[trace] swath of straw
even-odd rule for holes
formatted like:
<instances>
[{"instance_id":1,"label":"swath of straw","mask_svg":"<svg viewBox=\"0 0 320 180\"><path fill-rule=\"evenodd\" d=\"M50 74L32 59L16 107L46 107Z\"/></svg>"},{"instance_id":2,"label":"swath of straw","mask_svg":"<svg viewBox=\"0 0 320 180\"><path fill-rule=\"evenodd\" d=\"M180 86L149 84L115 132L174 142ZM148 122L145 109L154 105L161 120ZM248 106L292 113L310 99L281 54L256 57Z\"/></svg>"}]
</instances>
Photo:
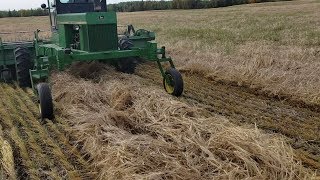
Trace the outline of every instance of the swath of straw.
<instances>
[{"instance_id":1,"label":"swath of straw","mask_svg":"<svg viewBox=\"0 0 320 180\"><path fill-rule=\"evenodd\" d=\"M244 178L263 179L309 179L313 177L312 172L304 168L299 160L295 159L292 149L280 137L262 132L256 128L239 127L232 124L226 119L220 116L206 118L201 114L201 110L183 103L168 95L158 88L145 83L141 78L135 76L115 73L112 69L106 67L99 75L100 81L94 84L92 80L79 79L68 73L54 74L52 80L55 99L60 106L60 110L67 119L75 138L75 144L81 145L82 150L88 154L92 161L92 166L99 170L99 179L218 179L240 179Z\"/></svg>"},{"instance_id":2,"label":"swath of straw","mask_svg":"<svg viewBox=\"0 0 320 180\"><path fill-rule=\"evenodd\" d=\"M1 124L0 126L0 177L6 179L16 179L14 164L13 154L11 146L3 137L2 128Z\"/></svg>"}]
</instances>

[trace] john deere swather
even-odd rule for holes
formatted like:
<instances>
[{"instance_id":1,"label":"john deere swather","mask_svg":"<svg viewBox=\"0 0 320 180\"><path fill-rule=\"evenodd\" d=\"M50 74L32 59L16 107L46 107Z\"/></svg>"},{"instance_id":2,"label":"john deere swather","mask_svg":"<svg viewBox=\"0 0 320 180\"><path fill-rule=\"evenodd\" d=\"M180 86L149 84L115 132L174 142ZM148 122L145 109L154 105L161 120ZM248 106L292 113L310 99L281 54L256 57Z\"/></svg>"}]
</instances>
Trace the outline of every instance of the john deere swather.
<instances>
[{"instance_id":1,"label":"john deere swather","mask_svg":"<svg viewBox=\"0 0 320 180\"><path fill-rule=\"evenodd\" d=\"M0 39L0 62L1 80L6 82L15 81L22 87L32 87L38 95L41 118L54 119L52 96L48 81L51 69L56 69L62 71L74 62L88 62L95 61L106 62L115 65L116 69L125 73L134 73L135 67L138 59L142 59L156 62L163 77L163 82L165 90L170 94L176 96L180 96L183 91L183 81L181 75L175 68L172 60L166 56L165 47L158 48L155 39L155 33L143 29L135 30L132 25L128 26L126 33L119 35L117 31L117 18L115 12L107 12L106 0L48 0L48 7L45 3L41 7L49 11L52 30L52 35L50 40L44 40L39 38L39 30L35 31L33 41L17 42L2 42ZM166 71L162 66L164 62L170 63L170 68Z\"/></svg>"}]
</instances>

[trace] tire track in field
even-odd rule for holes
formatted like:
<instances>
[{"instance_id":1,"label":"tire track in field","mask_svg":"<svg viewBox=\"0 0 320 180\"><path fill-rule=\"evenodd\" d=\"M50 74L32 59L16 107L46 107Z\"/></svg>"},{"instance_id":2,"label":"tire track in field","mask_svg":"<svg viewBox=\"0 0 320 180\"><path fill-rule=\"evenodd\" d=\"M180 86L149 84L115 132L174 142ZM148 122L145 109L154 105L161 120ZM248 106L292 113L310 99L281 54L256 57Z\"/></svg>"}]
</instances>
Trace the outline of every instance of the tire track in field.
<instances>
[{"instance_id":1,"label":"tire track in field","mask_svg":"<svg viewBox=\"0 0 320 180\"><path fill-rule=\"evenodd\" d=\"M242 87L234 86L213 81L199 75L183 73L185 85L185 90L183 95L180 100L188 103L193 104L206 110L207 115L218 114L228 117L234 123L239 125L248 124L252 124L269 132L279 133L288 137L291 144L304 164L315 169L320 169L320 113L312 110L308 108L300 107L293 105L288 102L253 94L252 91ZM162 78L159 71L155 65L147 64L142 64L137 69L136 74L146 79L151 83L157 84L162 87Z\"/></svg>"}]
</instances>

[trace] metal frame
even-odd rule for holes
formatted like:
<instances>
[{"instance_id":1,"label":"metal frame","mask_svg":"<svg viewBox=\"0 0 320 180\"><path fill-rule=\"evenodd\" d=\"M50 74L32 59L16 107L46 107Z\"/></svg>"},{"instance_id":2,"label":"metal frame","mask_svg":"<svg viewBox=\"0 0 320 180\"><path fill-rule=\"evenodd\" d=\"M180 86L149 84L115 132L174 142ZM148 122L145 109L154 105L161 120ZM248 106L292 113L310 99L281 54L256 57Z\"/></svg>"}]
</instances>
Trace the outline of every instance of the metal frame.
<instances>
[{"instance_id":1,"label":"metal frame","mask_svg":"<svg viewBox=\"0 0 320 180\"><path fill-rule=\"evenodd\" d=\"M58 45L54 44L47 44L42 42L38 38L37 31L36 34L35 43L34 41L36 52L35 69L30 70L30 74L32 78L33 83L46 81L45 80L49 77L49 73L52 68L56 68L62 72L66 67L74 62L86 62L96 60L108 62L113 62L119 60L120 58L133 57L138 57L143 59L147 61L157 62L161 75L166 79L165 71L162 65L163 62L168 62L172 68L176 68L175 67L171 58L166 56L165 47L157 48L157 43L150 41L146 41L146 39L153 39L153 36L135 36L135 35L128 37L135 43L140 45L145 41L146 46L142 47L136 47L131 50L116 50L96 52L91 52L83 51L75 49L63 48Z\"/></svg>"}]
</instances>

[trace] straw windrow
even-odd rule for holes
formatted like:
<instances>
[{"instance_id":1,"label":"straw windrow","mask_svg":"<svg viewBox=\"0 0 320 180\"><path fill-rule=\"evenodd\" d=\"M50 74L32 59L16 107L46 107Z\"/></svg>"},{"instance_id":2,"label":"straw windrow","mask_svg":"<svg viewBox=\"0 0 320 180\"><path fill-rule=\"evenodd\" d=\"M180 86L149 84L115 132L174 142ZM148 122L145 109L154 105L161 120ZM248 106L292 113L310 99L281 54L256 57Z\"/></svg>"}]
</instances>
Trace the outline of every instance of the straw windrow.
<instances>
[{"instance_id":1,"label":"straw windrow","mask_svg":"<svg viewBox=\"0 0 320 180\"><path fill-rule=\"evenodd\" d=\"M3 179L9 179L13 180L16 179L15 169L14 166L13 153L11 145L3 138L2 126L0 124L0 178Z\"/></svg>"},{"instance_id":2,"label":"straw windrow","mask_svg":"<svg viewBox=\"0 0 320 180\"><path fill-rule=\"evenodd\" d=\"M207 118L202 114L202 110L178 101L155 87L143 85L143 80L138 77L121 74L116 76L112 69L107 68L100 76L100 83L95 83L89 80L78 79L67 73L54 74L52 79L55 99L58 103L63 105L60 109L64 116L68 117L67 121L72 125L72 131L75 135L77 144L82 144L81 149L88 154L92 160L92 165L98 169L100 179L159 179L163 178L176 179L233 179L246 178L269 179L303 179L312 177L311 171L306 170L295 157L292 149L278 136L266 134L257 129L238 127L232 124L225 118L217 116Z\"/></svg>"}]
</instances>

